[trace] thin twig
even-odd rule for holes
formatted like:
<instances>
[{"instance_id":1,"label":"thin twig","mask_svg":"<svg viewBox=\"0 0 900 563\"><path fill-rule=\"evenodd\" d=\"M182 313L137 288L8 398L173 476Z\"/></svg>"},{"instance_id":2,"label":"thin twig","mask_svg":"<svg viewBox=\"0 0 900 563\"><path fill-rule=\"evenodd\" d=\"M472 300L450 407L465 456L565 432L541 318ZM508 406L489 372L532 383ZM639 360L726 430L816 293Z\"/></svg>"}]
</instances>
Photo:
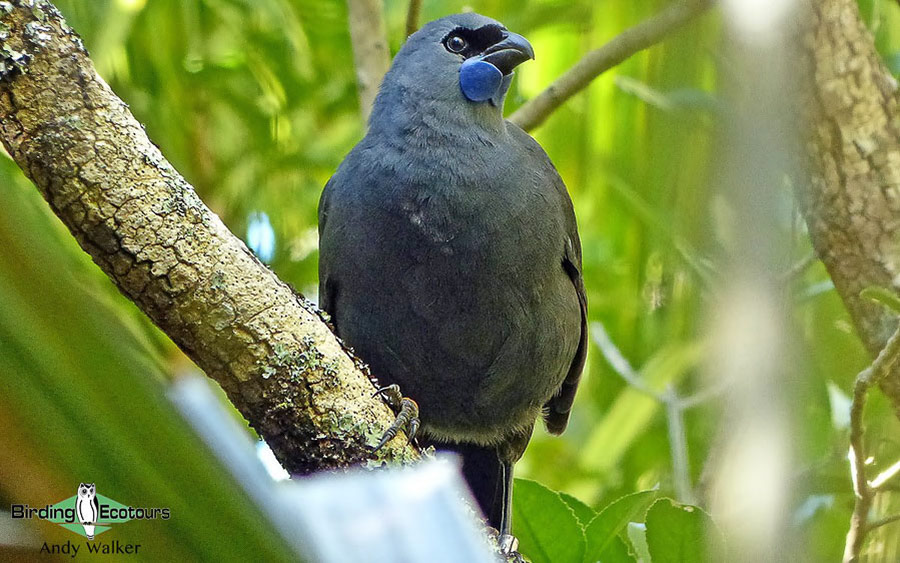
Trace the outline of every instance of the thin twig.
<instances>
[{"instance_id":1,"label":"thin twig","mask_svg":"<svg viewBox=\"0 0 900 563\"><path fill-rule=\"evenodd\" d=\"M843 562L858 561L866 535L872 527L867 521L876 491L866 478L866 456L864 446L864 435L865 431L863 415L869 389L887 375L896 361L900 347L900 327L898 327L871 365L858 374L855 382L850 414L850 440L849 457L854 490L856 498L849 529L846 537Z\"/></svg>"},{"instance_id":2,"label":"thin twig","mask_svg":"<svg viewBox=\"0 0 900 563\"><path fill-rule=\"evenodd\" d=\"M406 27L406 35L407 37L413 34L418 29L419 25L422 4L422 0L410 0L407 14Z\"/></svg>"},{"instance_id":3,"label":"thin twig","mask_svg":"<svg viewBox=\"0 0 900 563\"><path fill-rule=\"evenodd\" d=\"M728 389L728 384L723 381L719 381L719 382L697 392L690 396L679 399L680 407L683 410L687 410L695 407L707 402L714 397L722 394Z\"/></svg>"},{"instance_id":4,"label":"thin twig","mask_svg":"<svg viewBox=\"0 0 900 563\"><path fill-rule=\"evenodd\" d=\"M867 530L869 531L900 520L900 514L895 514L890 516L877 520L868 524Z\"/></svg>"},{"instance_id":5,"label":"thin twig","mask_svg":"<svg viewBox=\"0 0 900 563\"><path fill-rule=\"evenodd\" d=\"M382 79L390 64L390 58L383 14L383 0L347 0L349 25L358 85L358 93L362 118L367 121L376 95Z\"/></svg>"},{"instance_id":6,"label":"thin twig","mask_svg":"<svg viewBox=\"0 0 900 563\"><path fill-rule=\"evenodd\" d=\"M801 276L817 259L816 254L811 252L794 264L785 272L779 277L779 281L783 284L787 284L792 282Z\"/></svg>"},{"instance_id":7,"label":"thin twig","mask_svg":"<svg viewBox=\"0 0 900 563\"><path fill-rule=\"evenodd\" d=\"M624 31L603 46L588 53L577 63L540 94L519 108L509 119L526 131L533 129L542 123L550 114L571 97L583 89L600 74L624 61L631 56L659 42L669 34L682 26L704 11L712 4L714 0L674 0L670 5L655 15Z\"/></svg>"},{"instance_id":8,"label":"thin twig","mask_svg":"<svg viewBox=\"0 0 900 563\"><path fill-rule=\"evenodd\" d=\"M663 392L656 391L645 383L614 343L602 323L596 322L591 324L591 337L611 367L629 386L653 398L665 407L672 465L673 484L678 500L685 503L694 503L696 497L690 479L690 471L687 440L684 424L684 411L718 394L723 390L723 386L715 386L701 391L687 398L681 398L671 386Z\"/></svg>"},{"instance_id":9,"label":"thin twig","mask_svg":"<svg viewBox=\"0 0 900 563\"><path fill-rule=\"evenodd\" d=\"M644 383L631 365L611 339L603 324L595 321L591 326L590 334L603 355L614 371L632 387L641 392L663 403L667 400L665 396Z\"/></svg>"},{"instance_id":10,"label":"thin twig","mask_svg":"<svg viewBox=\"0 0 900 563\"><path fill-rule=\"evenodd\" d=\"M900 460L887 469L883 471L871 481L870 485L875 490L879 490L892 478L900 472Z\"/></svg>"},{"instance_id":11,"label":"thin twig","mask_svg":"<svg viewBox=\"0 0 900 563\"><path fill-rule=\"evenodd\" d=\"M695 504L695 495L691 484L687 442L684 424L684 412L678 401L665 402L667 421L668 436L671 446L673 477L673 483L677 499L682 503ZM674 391L670 391L674 396Z\"/></svg>"}]
</instances>

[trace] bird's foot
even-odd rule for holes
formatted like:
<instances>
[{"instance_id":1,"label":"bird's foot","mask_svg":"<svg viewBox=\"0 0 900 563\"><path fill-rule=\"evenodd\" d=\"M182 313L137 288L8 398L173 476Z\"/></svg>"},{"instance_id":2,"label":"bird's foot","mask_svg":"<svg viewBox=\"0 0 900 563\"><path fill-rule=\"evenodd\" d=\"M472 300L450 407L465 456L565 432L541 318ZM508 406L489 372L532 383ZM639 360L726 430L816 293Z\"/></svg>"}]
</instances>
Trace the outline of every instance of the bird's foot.
<instances>
[{"instance_id":1,"label":"bird's foot","mask_svg":"<svg viewBox=\"0 0 900 563\"><path fill-rule=\"evenodd\" d=\"M410 442L414 440L420 424L418 404L413 400L403 396L397 383L380 388L376 391L375 395L381 395L385 401L397 414L394 422L384 433L373 451L378 451L392 439L401 429L405 432Z\"/></svg>"},{"instance_id":2,"label":"bird's foot","mask_svg":"<svg viewBox=\"0 0 900 563\"><path fill-rule=\"evenodd\" d=\"M488 532L494 539L497 542L502 559L507 563L525 563L525 559L518 551L518 539L514 536L510 534L502 534L494 528L490 527Z\"/></svg>"},{"instance_id":3,"label":"bird's foot","mask_svg":"<svg viewBox=\"0 0 900 563\"><path fill-rule=\"evenodd\" d=\"M518 539L514 536L510 534L500 534L498 541L501 551L506 554L516 552L518 548Z\"/></svg>"}]
</instances>

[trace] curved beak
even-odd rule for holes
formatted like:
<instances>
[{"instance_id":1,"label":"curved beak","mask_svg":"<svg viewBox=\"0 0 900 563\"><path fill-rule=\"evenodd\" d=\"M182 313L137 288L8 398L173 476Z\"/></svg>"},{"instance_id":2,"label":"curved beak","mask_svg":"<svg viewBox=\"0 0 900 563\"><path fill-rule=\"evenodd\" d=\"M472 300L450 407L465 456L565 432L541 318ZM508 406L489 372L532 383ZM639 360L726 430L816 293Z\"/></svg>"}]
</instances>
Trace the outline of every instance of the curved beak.
<instances>
[{"instance_id":1,"label":"curved beak","mask_svg":"<svg viewBox=\"0 0 900 563\"><path fill-rule=\"evenodd\" d=\"M510 32L505 32L504 39L486 49L480 58L483 60L492 64L496 67L505 75L510 74L516 66L530 59L535 59L533 47L523 36Z\"/></svg>"}]
</instances>

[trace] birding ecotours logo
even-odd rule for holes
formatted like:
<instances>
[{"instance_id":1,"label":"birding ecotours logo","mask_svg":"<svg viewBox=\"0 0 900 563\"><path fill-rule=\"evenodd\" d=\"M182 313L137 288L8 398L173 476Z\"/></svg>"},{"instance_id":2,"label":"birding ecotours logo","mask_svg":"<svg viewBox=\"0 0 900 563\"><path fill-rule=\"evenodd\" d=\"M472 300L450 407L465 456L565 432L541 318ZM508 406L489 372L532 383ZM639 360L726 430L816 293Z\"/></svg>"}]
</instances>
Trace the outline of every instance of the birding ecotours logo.
<instances>
[{"instance_id":1,"label":"birding ecotours logo","mask_svg":"<svg viewBox=\"0 0 900 563\"><path fill-rule=\"evenodd\" d=\"M170 519L171 513L169 507L136 507L126 505L98 493L95 483L79 483L76 494L55 504L38 507L33 507L27 504L11 504L11 518L16 519L39 519L57 524L90 540L111 529L113 524L119 524L134 520Z\"/></svg>"},{"instance_id":2,"label":"birding ecotours logo","mask_svg":"<svg viewBox=\"0 0 900 563\"><path fill-rule=\"evenodd\" d=\"M87 484L79 483L75 505L78 518L83 528L85 537L89 540L94 540L95 526L98 520L99 506L96 496L96 488L94 483Z\"/></svg>"}]
</instances>

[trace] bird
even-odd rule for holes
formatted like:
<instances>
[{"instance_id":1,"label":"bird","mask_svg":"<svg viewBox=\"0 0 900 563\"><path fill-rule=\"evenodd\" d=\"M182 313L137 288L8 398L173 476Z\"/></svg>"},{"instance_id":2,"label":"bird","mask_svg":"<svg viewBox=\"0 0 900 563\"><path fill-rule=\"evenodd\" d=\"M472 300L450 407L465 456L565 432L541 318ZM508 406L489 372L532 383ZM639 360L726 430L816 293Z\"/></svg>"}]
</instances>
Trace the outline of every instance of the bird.
<instances>
[{"instance_id":1,"label":"bird","mask_svg":"<svg viewBox=\"0 0 900 563\"><path fill-rule=\"evenodd\" d=\"M77 490L76 507L76 511L80 522L84 528L85 536L88 540L94 540L95 528L99 515L98 502L96 496L96 488L94 483L80 483Z\"/></svg>"},{"instance_id":2,"label":"bird","mask_svg":"<svg viewBox=\"0 0 900 563\"><path fill-rule=\"evenodd\" d=\"M381 383L396 385L419 407L420 439L435 448L461 454L463 475L488 521L505 538L510 538L513 464L522 457L537 419L542 417L550 433L559 434L565 429L585 362L587 335L587 305L582 270L582 253L572 201L560 175L543 149L531 136L503 117L503 103L517 65L535 57L531 43L493 19L472 12L447 16L429 23L410 36L398 52L376 96L364 138L348 153L324 188L319 203L319 305L329 316L336 334L364 360Z\"/></svg>"}]
</instances>

